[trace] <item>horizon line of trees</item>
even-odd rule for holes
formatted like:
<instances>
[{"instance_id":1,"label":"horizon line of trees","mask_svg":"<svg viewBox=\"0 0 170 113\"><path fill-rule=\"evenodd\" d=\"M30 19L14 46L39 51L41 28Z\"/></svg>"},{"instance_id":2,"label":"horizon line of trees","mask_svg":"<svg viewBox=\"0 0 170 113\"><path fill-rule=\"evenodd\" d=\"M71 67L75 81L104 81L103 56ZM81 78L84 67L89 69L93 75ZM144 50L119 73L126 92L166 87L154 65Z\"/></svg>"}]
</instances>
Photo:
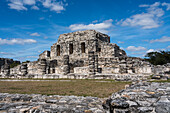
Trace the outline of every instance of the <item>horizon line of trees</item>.
<instances>
[{"instance_id":1,"label":"horizon line of trees","mask_svg":"<svg viewBox=\"0 0 170 113\"><path fill-rule=\"evenodd\" d=\"M154 52L150 52L145 55L146 58L144 58L145 60L150 62L151 64L156 65L163 65L169 63L170 63L170 51L156 51Z\"/></svg>"}]
</instances>

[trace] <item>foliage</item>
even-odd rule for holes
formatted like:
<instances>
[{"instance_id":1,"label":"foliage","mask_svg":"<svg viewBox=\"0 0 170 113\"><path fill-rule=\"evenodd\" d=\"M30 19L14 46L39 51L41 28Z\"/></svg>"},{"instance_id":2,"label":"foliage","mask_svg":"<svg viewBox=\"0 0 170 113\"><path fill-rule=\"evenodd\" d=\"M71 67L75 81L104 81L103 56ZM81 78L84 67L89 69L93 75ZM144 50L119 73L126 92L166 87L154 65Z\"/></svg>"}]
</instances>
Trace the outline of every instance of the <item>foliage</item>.
<instances>
[{"instance_id":1,"label":"foliage","mask_svg":"<svg viewBox=\"0 0 170 113\"><path fill-rule=\"evenodd\" d=\"M29 63L31 61L27 60L24 62L21 63Z\"/></svg>"},{"instance_id":2,"label":"foliage","mask_svg":"<svg viewBox=\"0 0 170 113\"><path fill-rule=\"evenodd\" d=\"M16 67L16 66L20 65L20 62L12 62L14 63L10 64L10 68Z\"/></svg>"},{"instance_id":3,"label":"foliage","mask_svg":"<svg viewBox=\"0 0 170 113\"><path fill-rule=\"evenodd\" d=\"M162 65L168 63L170 63L170 51L157 51L155 52L151 52L146 54L146 55L144 56L149 58L144 58L152 64L155 65Z\"/></svg>"}]
</instances>

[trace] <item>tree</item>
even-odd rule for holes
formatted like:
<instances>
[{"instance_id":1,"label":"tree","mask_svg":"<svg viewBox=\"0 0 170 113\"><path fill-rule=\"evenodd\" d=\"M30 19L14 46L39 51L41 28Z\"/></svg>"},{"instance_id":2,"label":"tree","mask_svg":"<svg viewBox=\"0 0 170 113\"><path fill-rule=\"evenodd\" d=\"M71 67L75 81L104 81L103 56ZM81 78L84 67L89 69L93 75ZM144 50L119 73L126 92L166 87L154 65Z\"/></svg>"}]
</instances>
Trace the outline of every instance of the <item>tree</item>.
<instances>
[{"instance_id":1,"label":"tree","mask_svg":"<svg viewBox=\"0 0 170 113\"><path fill-rule=\"evenodd\" d=\"M29 63L31 61L27 60L24 62L21 63Z\"/></svg>"},{"instance_id":2,"label":"tree","mask_svg":"<svg viewBox=\"0 0 170 113\"><path fill-rule=\"evenodd\" d=\"M20 65L20 62L12 62L14 63L10 64L10 68L16 67L16 66Z\"/></svg>"},{"instance_id":3,"label":"tree","mask_svg":"<svg viewBox=\"0 0 170 113\"><path fill-rule=\"evenodd\" d=\"M157 51L155 52L151 52L146 54L145 57L148 57L144 59L148 61L152 64L155 65L162 65L168 63L170 63L170 51Z\"/></svg>"}]
</instances>

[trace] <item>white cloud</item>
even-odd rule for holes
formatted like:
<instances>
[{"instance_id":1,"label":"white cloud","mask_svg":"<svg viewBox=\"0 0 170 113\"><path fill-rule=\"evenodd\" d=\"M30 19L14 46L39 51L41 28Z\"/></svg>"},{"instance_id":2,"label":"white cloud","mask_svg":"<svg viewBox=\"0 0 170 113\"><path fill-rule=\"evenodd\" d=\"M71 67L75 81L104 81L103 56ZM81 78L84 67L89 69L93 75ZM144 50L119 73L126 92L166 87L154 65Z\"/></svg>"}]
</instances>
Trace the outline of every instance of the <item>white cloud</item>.
<instances>
[{"instance_id":1,"label":"white cloud","mask_svg":"<svg viewBox=\"0 0 170 113\"><path fill-rule=\"evenodd\" d=\"M56 4L52 4L51 10L53 11L57 11L55 12L59 13L63 10L65 10L63 6L61 4L57 3Z\"/></svg>"},{"instance_id":2,"label":"white cloud","mask_svg":"<svg viewBox=\"0 0 170 113\"><path fill-rule=\"evenodd\" d=\"M169 42L170 41L170 37L164 36L162 38L153 40L150 40L150 43L159 42Z\"/></svg>"},{"instance_id":3,"label":"white cloud","mask_svg":"<svg viewBox=\"0 0 170 113\"><path fill-rule=\"evenodd\" d=\"M6 44L10 45L17 44L26 44L31 43L35 43L38 41L31 39L22 39L18 38L9 40L0 38L0 45Z\"/></svg>"},{"instance_id":4,"label":"white cloud","mask_svg":"<svg viewBox=\"0 0 170 113\"><path fill-rule=\"evenodd\" d=\"M40 9L36 6L32 6L31 9L35 10L39 10Z\"/></svg>"},{"instance_id":5,"label":"white cloud","mask_svg":"<svg viewBox=\"0 0 170 113\"><path fill-rule=\"evenodd\" d=\"M153 15L142 13L144 14L139 14L135 15L130 18L128 18L124 21L122 23L123 26L134 26L132 27L136 26L140 26L144 29L148 29L155 28L159 27L159 22L154 20L153 18L155 17Z\"/></svg>"},{"instance_id":6,"label":"white cloud","mask_svg":"<svg viewBox=\"0 0 170 113\"><path fill-rule=\"evenodd\" d=\"M170 10L170 3L168 3L164 2L163 4L162 2L162 6L166 6L168 8L165 10Z\"/></svg>"},{"instance_id":7,"label":"white cloud","mask_svg":"<svg viewBox=\"0 0 170 113\"><path fill-rule=\"evenodd\" d=\"M23 0L23 3L26 5L33 5L37 2L34 0Z\"/></svg>"},{"instance_id":8,"label":"white cloud","mask_svg":"<svg viewBox=\"0 0 170 113\"><path fill-rule=\"evenodd\" d=\"M122 41L118 41L118 43L125 43Z\"/></svg>"},{"instance_id":9,"label":"white cloud","mask_svg":"<svg viewBox=\"0 0 170 113\"><path fill-rule=\"evenodd\" d=\"M31 34L29 35L31 36L40 36L40 34L36 32Z\"/></svg>"},{"instance_id":10,"label":"white cloud","mask_svg":"<svg viewBox=\"0 0 170 113\"><path fill-rule=\"evenodd\" d=\"M40 17L39 20L44 20L45 18L44 17Z\"/></svg>"},{"instance_id":11,"label":"white cloud","mask_svg":"<svg viewBox=\"0 0 170 113\"><path fill-rule=\"evenodd\" d=\"M101 32L108 33L108 28L110 28L114 25L112 24L113 20L111 19L107 20L102 22L102 23L88 24L89 25L81 24L74 24L69 26L69 29L73 30L71 31L83 30L94 29Z\"/></svg>"},{"instance_id":12,"label":"white cloud","mask_svg":"<svg viewBox=\"0 0 170 113\"><path fill-rule=\"evenodd\" d=\"M29 61L31 59L37 59L39 57L37 56L24 56L20 57L13 57L16 59L23 62L23 61L27 61L28 60Z\"/></svg>"},{"instance_id":13,"label":"white cloud","mask_svg":"<svg viewBox=\"0 0 170 113\"><path fill-rule=\"evenodd\" d=\"M45 35L44 39L48 39L47 35L46 37Z\"/></svg>"},{"instance_id":14,"label":"white cloud","mask_svg":"<svg viewBox=\"0 0 170 113\"><path fill-rule=\"evenodd\" d=\"M137 46L139 47L132 46L130 46L126 48L126 50L131 51L142 51L147 49L145 47Z\"/></svg>"},{"instance_id":15,"label":"white cloud","mask_svg":"<svg viewBox=\"0 0 170 113\"><path fill-rule=\"evenodd\" d=\"M43 6L47 8L51 7L51 3L52 5L51 0L46 0L42 2Z\"/></svg>"},{"instance_id":16,"label":"white cloud","mask_svg":"<svg viewBox=\"0 0 170 113\"><path fill-rule=\"evenodd\" d=\"M146 53L155 52L157 50L151 49L150 49L146 51Z\"/></svg>"},{"instance_id":17,"label":"white cloud","mask_svg":"<svg viewBox=\"0 0 170 113\"><path fill-rule=\"evenodd\" d=\"M38 56L28 56L25 58L38 58Z\"/></svg>"},{"instance_id":18,"label":"white cloud","mask_svg":"<svg viewBox=\"0 0 170 113\"><path fill-rule=\"evenodd\" d=\"M92 21L92 23L97 23L98 21L99 20L96 20Z\"/></svg>"},{"instance_id":19,"label":"white cloud","mask_svg":"<svg viewBox=\"0 0 170 113\"><path fill-rule=\"evenodd\" d=\"M170 49L170 46L166 47L169 49Z\"/></svg>"},{"instance_id":20,"label":"white cloud","mask_svg":"<svg viewBox=\"0 0 170 113\"><path fill-rule=\"evenodd\" d=\"M21 10L27 10L26 6L25 8L22 1L20 0L11 0L9 1L12 2L7 5L10 6L10 9Z\"/></svg>"},{"instance_id":21,"label":"white cloud","mask_svg":"<svg viewBox=\"0 0 170 113\"><path fill-rule=\"evenodd\" d=\"M143 56L147 53L144 52L133 52L129 54L134 55L141 55Z\"/></svg>"},{"instance_id":22,"label":"white cloud","mask_svg":"<svg viewBox=\"0 0 170 113\"><path fill-rule=\"evenodd\" d=\"M149 5L145 4L141 4L143 5L139 5L139 7L149 7Z\"/></svg>"},{"instance_id":23,"label":"white cloud","mask_svg":"<svg viewBox=\"0 0 170 113\"><path fill-rule=\"evenodd\" d=\"M160 2L155 2L154 4L150 5L151 6L147 9L148 13L149 14L154 15L156 17L160 17L164 15L164 12L162 8L159 8L160 4Z\"/></svg>"},{"instance_id":24,"label":"white cloud","mask_svg":"<svg viewBox=\"0 0 170 113\"><path fill-rule=\"evenodd\" d=\"M55 11L58 13L59 13L63 10L65 10L64 5L62 2L55 2L51 0L44 0L46 1L42 1L43 6L47 8L50 8L50 10Z\"/></svg>"},{"instance_id":25,"label":"white cloud","mask_svg":"<svg viewBox=\"0 0 170 113\"><path fill-rule=\"evenodd\" d=\"M41 2L42 6L46 7L44 8L48 8L52 11L56 11L55 12L59 13L64 10L66 9L64 7L68 5L69 4L62 4L64 3L60 0L58 2L55 0L7 0L9 1L8 5L10 6L10 9L21 10L27 10L27 7L25 6L29 5L32 6L31 9L38 10L39 10L39 7L36 6L36 4L38 1L40 5Z\"/></svg>"},{"instance_id":26,"label":"white cloud","mask_svg":"<svg viewBox=\"0 0 170 113\"><path fill-rule=\"evenodd\" d=\"M0 54L5 55L14 55L16 54L5 52L0 52Z\"/></svg>"},{"instance_id":27,"label":"white cloud","mask_svg":"<svg viewBox=\"0 0 170 113\"><path fill-rule=\"evenodd\" d=\"M141 5L138 7L147 7L146 11L148 12L144 13L133 15L129 18L128 18L123 21L122 20L119 22L117 23L120 24L123 26L133 26L131 27L139 26L143 28L141 29L148 29L155 28L159 27L161 23L160 18L161 17L164 15L164 10L163 12L162 8L159 8L160 4L159 2L155 2L154 4L150 5Z\"/></svg>"}]
</instances>

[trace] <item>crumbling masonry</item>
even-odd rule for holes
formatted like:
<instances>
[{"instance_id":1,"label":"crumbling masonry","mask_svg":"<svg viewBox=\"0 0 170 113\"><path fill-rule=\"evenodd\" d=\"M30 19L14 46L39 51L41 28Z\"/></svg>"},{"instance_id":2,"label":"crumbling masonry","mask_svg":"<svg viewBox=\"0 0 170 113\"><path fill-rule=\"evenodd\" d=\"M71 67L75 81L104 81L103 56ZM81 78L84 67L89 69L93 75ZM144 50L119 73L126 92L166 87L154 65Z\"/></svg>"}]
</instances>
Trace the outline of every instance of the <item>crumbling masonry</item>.
<instances>
[{"instance_id":1,"label":"crumbling masonry","mask_svg":"<svg viewBox=\"0 0 170 113\"><path fill-rule=\"evenodd\" d=\"M0 71L1 76L16 77L24 77L45 78L107 78L112 79L119 78L123 77L124 78L142 77L148 75L169 72L170 70L170 65L168 64L161 66L154 66L140 58L128 57L127 56L124 50L120 49L116 44L110 42L110 38L108 35L98 32L94 30L88 30L84 31L80 31L71 33L63 34L59 36L58 41L51 46L51 51L45 51L39 55L39 59L36 61L28 63L24 63L16 67L10 69L8 64L1 66L1 73Z\"/></svg>"}]
</instances>

